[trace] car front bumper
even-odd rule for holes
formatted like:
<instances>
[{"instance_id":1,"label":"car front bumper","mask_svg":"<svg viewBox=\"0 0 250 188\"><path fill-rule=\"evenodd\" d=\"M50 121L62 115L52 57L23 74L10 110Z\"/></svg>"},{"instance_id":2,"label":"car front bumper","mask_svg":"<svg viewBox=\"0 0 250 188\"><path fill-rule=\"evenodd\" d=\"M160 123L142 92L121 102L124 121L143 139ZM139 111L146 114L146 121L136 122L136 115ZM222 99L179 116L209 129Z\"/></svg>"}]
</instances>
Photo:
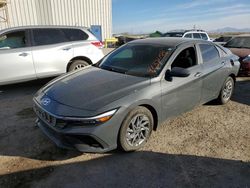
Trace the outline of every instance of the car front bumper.
<instances>
[{"instance_id":1,"label":"car front bumper","mask_svg":"<svg viewBox=\"0 0 250 188\"><path fill-rule=\"evenodd\" d=\"M105 152L116 149L117 147L117 140L120 127L123 117L120 108L113 117L107 122L100 125L78 126L72 126L68 125L65 127L59 127L55 124L50 123L44 118L47 114L48 117L48 112L46 111L34 100L35 102L34 106L34 110L38 117L36 121L37 126L58 146L62 148L71 149L76 149L82 152L92 152L96 153ZM41 112L45 114L44 117L41 115Z\"/></svg>"},{"instance_id":2,"label":"car front bumper","mask_svg":"<svg viewBox=\"0 0 250 188\"><path fill-rule=\"evenodd\" d=\"M117 147L115 143L110 145L109 145L103 140L99 138L91 133L86 132L88 131L84 131L77 133L71 133L67 131L57 131L53 129L48 125L41 120L37 119L36 123L39 128L59 147L67 149L76 149L82 152L106 152L114 149Z\"/></svg>"}]
</instances>

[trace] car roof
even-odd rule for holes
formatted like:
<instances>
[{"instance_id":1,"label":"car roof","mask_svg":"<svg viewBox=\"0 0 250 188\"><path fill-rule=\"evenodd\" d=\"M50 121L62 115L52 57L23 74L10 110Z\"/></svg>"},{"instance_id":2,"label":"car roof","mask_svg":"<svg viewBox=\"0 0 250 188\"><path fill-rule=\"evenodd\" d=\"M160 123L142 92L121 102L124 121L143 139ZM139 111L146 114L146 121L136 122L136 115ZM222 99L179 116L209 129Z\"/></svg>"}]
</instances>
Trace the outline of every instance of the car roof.
<instances>
[{"instance_id":1,"label":"car roof","mask_svg":"<svg viewBox=\"0 0 250 188\"><path fill-rule=\"evenodd\" d=\"M88 27L74 26L53 25L28 25L30 26L26 26L12 27L1 30L0 31L1 32L16 30L21 29L44 29L42 28L49 29L49 28L56 29L63 28L67 29L65 28L72 29L89 29Z\"/></svg>"},{"instance_id":2,"label":"car roof","mask_svg":"<svg viewBox=\"0 0 250 188\"><path fill-rule=\"evenodd\" d=\"M202 30L174 30L166 32L167 33L208 33L206 31Z\"/></svg>"},{"instance_id":3,"label":"car roof","mask_svg":"<svg viewBox=\"0 0 250 188\"><path fill-rule=\"evenodd\" d=\"M207 34L207 32L203 31L187 31L184 33L203 33Z\"/></svg>"},{"instance_id":4,"label":"car roof","mask_svg":"<svg viewBox=\"0 0 250 188\"><path fill-rule=\"evenodd\" d=\"M152 44L165 45L171 47L176 47L181 44L184 43L189 43L187 42L194 43L198 42L207 43L211 43L211 42L200 39L180 38L182 37L158 37L154 38L151 38L135 40L128 43L131 44Z\"/></svg>"}]
</instances>

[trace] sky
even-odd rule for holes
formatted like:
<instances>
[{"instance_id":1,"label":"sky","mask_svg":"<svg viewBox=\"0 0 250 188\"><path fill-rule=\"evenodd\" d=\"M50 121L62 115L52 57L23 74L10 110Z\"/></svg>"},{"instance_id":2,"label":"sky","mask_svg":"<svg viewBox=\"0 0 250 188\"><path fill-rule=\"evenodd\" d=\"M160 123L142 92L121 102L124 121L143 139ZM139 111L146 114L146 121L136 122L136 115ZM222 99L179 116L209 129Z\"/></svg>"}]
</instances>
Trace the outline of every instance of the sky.
<instances>
[{"instance_id":1,"label":"sky","mask_svg":"<svg viewBox=\"0 0 250 188\"><path fill-rule=\"evenodd\" d=\"M153 32L157 30L164 32L176 29L191 29L195 26L200 29L203 29L208 31L226 27L243 28L250 28L250 0L171 0L173 1L165 0L112 0L113 26L113 33L119 33L126 32L136 34Z\"/></svg>"}]
</instances>

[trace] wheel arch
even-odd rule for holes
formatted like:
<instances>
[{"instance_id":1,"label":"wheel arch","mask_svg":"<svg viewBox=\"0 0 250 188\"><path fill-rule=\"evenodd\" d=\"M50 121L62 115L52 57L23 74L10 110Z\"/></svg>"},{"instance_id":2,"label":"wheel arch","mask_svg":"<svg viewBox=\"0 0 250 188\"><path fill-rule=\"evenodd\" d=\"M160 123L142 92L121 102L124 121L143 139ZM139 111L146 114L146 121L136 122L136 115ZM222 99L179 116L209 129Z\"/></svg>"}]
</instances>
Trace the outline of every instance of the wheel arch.
<instances>
[{"instance_id":1,"label":"wheel arch","mask_svg":"<svg viewBox=\"0 0 250 188\"><path fill-rule=\"evenodd\" d=\"M76 60L81 60L85 61L90 65L92 65L93 64L91 60L88 58L84 56L77 56L73 58L72 58L67 65L66 70L66 72L68 72L70 65Z\"/></svg>"},{"instance_id":2,"label":"wheel arch","mask_svg":"<svg viewBox=\"0 0 250 188\"><path fill-rule=\"evenodd\" d=\"M233 73L232 73L228 76L231 77L232 77L234 81L235 84L236 82L236 75Z\"/></svg>"},{"instance_id":3,"label":"wheel arch","mask_svg":"<svg viewBox=\"0 0 250 188\"><path fill-rule=\"evenodd\" d=\"M146 108L151 112L151 113L153 117L154 123L153 130L156 131L158 126L158 116L157 112L154 107L148 104L140 104L142 105L138 105Z\"/></svg>"}]
</instances>

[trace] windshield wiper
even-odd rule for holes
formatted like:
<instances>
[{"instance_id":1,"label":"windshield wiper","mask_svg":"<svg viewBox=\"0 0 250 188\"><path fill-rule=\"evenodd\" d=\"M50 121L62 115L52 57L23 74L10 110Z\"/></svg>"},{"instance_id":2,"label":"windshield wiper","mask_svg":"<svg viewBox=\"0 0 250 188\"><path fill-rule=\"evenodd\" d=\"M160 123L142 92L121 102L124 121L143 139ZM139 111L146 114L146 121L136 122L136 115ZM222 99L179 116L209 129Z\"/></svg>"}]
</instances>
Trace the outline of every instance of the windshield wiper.
<instances>
[{"instance_id":1,"label":"windshield wiper","mask_svg":"<svg viewBox=\"0 0 250 188\"><path fill-rule=\"evenodd\" d=\"M103 66L104 67L100 67L103 69L114 72L125 74L128 72L122 69L116 68L115 67Z\"/></svg>"},{"instance_id":2,"label":"windshield wiper","mask_svg":"<svg viewBox=\"0 0 250 188\"><path fill-rule=\"evenodd\" d=\"M134 76L143 77L149 77L150 78L155 76L153 75L148 73L142 72L131 71L127 71L126 74Z\"/></svg>"}]
</instances>

